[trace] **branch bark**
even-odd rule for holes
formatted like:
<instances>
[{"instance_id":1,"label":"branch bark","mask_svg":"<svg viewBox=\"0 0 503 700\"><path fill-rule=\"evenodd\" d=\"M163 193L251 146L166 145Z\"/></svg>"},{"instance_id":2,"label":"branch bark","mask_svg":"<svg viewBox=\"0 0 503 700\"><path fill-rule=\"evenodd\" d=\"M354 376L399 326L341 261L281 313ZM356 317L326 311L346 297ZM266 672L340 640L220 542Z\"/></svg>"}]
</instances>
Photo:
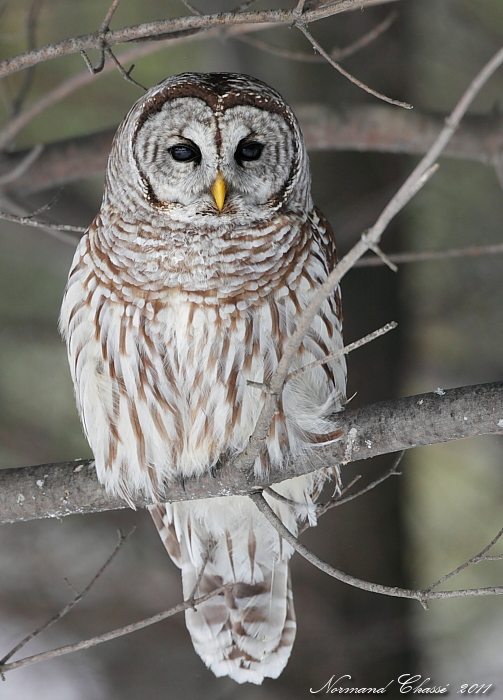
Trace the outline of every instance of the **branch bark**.
<instances>
[{"instance_id":1,"label":"branch bark","mask_svg":"<svg viewBox=\"0 0 503 700\"><path fill-rule=\"evenodd\" d=\"M279 470L271 471L267 478L255 478L247 472L234 469L232 463L223 465L214 476L209 473L201 477L170 484L166 494L166 501L174 501L232 495L248 495L259 489L292 477L337 464L343 464L405 449L478 435L503 433L503 382L499 382L449 389L383 402L360 408L347 410L341 413L339 423L344 433L342 438L333 444L317 447L312 461L307 465L301 456ZM4 523L50 517L60 517L77 513L88 513L127 507L125 502L109 497L96 479L92 459L12 469L0 470L0 522ZM135 503L140 507L148 505L147 500L139 500Z\"/></svg>"},{"instance_id":2,"label":"branch bark","mask_svg":"<svg viewBox=\"0 0 503 700\"><path fill-rule=\"evenodd\" d=\"M445 115L430 115L425 113L407 112L380 105L365 106L336 110L316 104L307 104L294 107L310 151L344 150L369 151L403 154L422 154L427 151L445 123ZM30 168L4 187L8 192L28 194L53 188L103 172L116 128L112 128L94 133L48 143ZM495 164L501 161L503 150L503 119L499 116L466 116L443 153L444 156L465 159L488 164ZM25 161L32 148L0 154L0 178L5 176Z\"/></svg>"}]
</instances>

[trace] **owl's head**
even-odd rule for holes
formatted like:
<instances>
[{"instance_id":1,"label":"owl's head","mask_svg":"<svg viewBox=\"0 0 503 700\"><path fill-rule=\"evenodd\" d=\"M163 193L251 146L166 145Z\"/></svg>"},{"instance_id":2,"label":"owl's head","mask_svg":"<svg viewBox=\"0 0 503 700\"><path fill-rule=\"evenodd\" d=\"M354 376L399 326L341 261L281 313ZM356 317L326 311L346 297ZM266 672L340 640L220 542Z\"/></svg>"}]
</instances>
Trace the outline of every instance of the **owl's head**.
<instances>
[{"instance_id":1,"label":"owl's head","mask_svg":"<svg viewBox=\"0 0 503 700\"><path fill-rule=\"evenodd\" d=\"M182 221L201 217L218 220L222 225L227 218L249 220L269 219L272 213L280 211L305 211L311 209L309 167L303 137L293 112L277 92L257 79L244 75L224 73L187 73L169 78L150 90L135 104L118 131L110 159L108 185L114 182L122 170L119 161L129 160L128 179L121 186L138 185L147 204Z\"/></svg>"}]
</instances>

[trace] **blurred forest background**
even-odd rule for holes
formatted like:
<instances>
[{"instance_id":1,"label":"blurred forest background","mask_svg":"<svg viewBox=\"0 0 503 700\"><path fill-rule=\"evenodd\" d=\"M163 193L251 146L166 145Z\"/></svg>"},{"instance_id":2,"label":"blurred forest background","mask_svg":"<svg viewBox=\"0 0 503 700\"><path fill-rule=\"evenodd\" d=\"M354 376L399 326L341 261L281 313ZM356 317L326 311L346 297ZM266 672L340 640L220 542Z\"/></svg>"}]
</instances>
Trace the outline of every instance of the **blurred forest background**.
<instances>
[{"instance_id":1,"label":"blurred forest background","mask_svg":"<svg viewBox=\"0 0 503 700\"><path fill-rule=\"evenodd\" d=\"M0 688L1 700L148 700L156 698L304 698L334 675L351 674L355 686L380 686L405 673L419 673L456 691L461 683L493 683L503 693L503 609L501 597L482 597L433 602L427 612L418 604L350 589L294 556L292 569L299 630L290 663L278 681L268 681L260 688L214 678L193 651L182 615L90 650L9 673ZM397 274L384 267L353 269L342 282L347 344L393 319L400 328L349 356L349 396L356 392L352 406L437 389L498 380L503 377L503 279L501 254L401 265ZM390 585L420 587L428 585L482 549L502 526L503 441L494 435L411 450L403 460L403 472L357 500L330 511L302 540L323 559L358 577ZM74 596L71 587L82 588L115 546L117 529L138 529L86 599L70 615L26 648L26 655L89 637L172 606L181 600L180 573L169 560L147 512L124 511L2 526L0 530L0 656ZM57 317L74 247L39 230L0 221L0 464L2 468L74 459L91 455L78 423L64 347L57 333ZM397 16L387 31L342 62L345 68L375 89L414 105L414 113L448 113L479 69L503 43L503 3L498 0L405 0L385 2L316 22L309 30L327 50L352 43L394 12ZM229 38L222 29L217 35L153 46L157 51L136 60L133 77L148 88L169 75L185 71L232 71L252 74L277 88L300 115L307 105L327 106L343 116L352 106L380 104L323 62L302 61L268 53L245 38ZM442 157L440 170L383 236L385 252L431 250L502 242L503 193L493 167L472 161ZM374 220L418 159L410 155L319 148L311 150L314 200L331 221L343 255ZM5 148L14 150L116 126L142 92L114 70L99 76L34 118ZM108 0L45 0L39 11L33 43L37 46L97 30L108 8ZM103 174L67 184L55 204L41 218L87 226L100 206ZM115 28L188 14L180 0L123 0L110 25ZM23 110L65 80L86 69L79 54L43 63L34 70ZM0 21L1 58L26 51L30 1L3 3ZM296 28L276 27L249 34L256 40L314 57L312 47ZM503 73L500 68L470 108L470 113L502 119ZM489 562L468 569L455 579L455 588L503 584L503 563ZM53 199L59 187L27 195L10 184L0 208L22 207L30 213ZM26 74L17 73L2 82L2 118L5 125ZM369 480L390 466L392 455L345 469L346 482L357 472ZM233 10L236 0L199 0L199 8L207 13ZM296 6L294 1L253 3L251 9Z\"/></svg>"}]
</instances>

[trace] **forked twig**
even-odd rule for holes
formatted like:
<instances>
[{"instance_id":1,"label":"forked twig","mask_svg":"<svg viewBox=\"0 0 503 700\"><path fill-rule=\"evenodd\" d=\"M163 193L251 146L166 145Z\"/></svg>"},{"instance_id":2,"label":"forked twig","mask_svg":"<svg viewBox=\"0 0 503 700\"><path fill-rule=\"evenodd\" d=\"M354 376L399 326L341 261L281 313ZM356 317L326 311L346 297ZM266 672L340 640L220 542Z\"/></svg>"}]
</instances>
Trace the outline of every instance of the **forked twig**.
<instances>
[{"instance_id":1,"label":"forked twig","mask_svg":"<svg viewBox=\"0 0 503 700\"><path fill-rule=\"evenodd\" d=\"M97 66L93 67L91 62L83 48L80 52L89 71L93 75L99 73L103 70L105 63L105 57L110 47L107 44L105 37L109 29L110 22L121 0L113 0L97 33L99 40L100 59Z\"/></svg>"},{"instance_id":2,"label":"forked twig","mask_svg":"<svg viewBox=\"0 0 503 700\"><path fill-rule=\"evenodd\" d=\"M76 605L80 602L91 589L109 566L116 556L126 541L134 532L136 528L134 526L125 536L119 531L119 537L118 542L112 553L86 586L81 592L77 592L75 598L57 613L24 638L10 651L0 660L0 666L1 672L8 669L3 668L8 660L31 640L57 622L69 612Z\"/></svg>"},{"instance_id":3,"label":"forked twig","mask_svg":"<svg viewBox=\"0 0 503 700\"><path fill-rule=\"evenodd\" d=\"M391 467L381 476L376 479L366 486L354 493L346 496L343 495L361 476L356 477L340 495L338 495L326 503L320 504L317 507L317 516L319 517L332 508L346 503L357 498L373 489L390 477L396 475L401 475L401 471L398 471L398 467L406 451L401 451L398 456L394 461Z\"/></svg>"}]
</instances>

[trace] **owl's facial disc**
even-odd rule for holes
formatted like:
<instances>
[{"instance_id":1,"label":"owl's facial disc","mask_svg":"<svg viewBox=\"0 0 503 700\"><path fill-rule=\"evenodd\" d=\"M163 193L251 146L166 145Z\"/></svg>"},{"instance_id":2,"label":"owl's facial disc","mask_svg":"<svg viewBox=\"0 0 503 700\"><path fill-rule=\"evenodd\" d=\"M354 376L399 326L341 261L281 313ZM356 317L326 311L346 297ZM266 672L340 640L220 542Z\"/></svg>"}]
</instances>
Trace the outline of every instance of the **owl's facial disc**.
<instances>
[{"instance_id":1,"label":"owl's facial disc","mask_svg":"<svg viewBox=\"0 0 503 700\"><path fill-rule=\"evenodd\" d=\"M201 99L193 97L181 97L166 102L159 111L148 117L137 132L134 147L134 157L152 205L168 208L172 216L188 207L187 214L208 216L212 214L221 217L228 215L258 218L270 215L271 207L275 207L292 173L295 156L290 126L280 114L248 105L237 105L221 111L213 108Z\"/></svg>"}]
</instances>

